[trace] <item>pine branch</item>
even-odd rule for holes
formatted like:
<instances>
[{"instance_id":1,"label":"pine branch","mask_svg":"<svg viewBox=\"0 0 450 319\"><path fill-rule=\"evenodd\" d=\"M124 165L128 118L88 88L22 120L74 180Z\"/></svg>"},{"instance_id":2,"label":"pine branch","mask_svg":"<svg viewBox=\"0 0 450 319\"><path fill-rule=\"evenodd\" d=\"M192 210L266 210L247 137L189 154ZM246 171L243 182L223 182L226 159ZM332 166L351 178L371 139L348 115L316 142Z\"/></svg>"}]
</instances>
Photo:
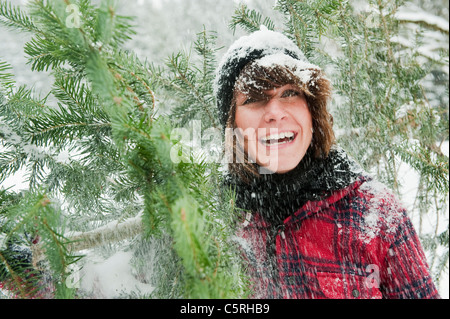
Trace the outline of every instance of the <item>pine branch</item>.
<instances>
[{"instance_id":1,"label":"pine branch","mask_svg":"<svg viewBox=\"0 0 450 319\"><path fill-rule=\"evenodd\" d=\"M138 235L143 233L143 227L140 216L120 222L115 221L94 230L80 234L68 235L70 239L70 250L74 251L78 251L86 249L91 249L100 245L102 245L136 237Z\"/></svg>"},{"instance_id":2,"label":"pine branch","mask_svg":"<svg viewBox=\"0 0 450 319\"><path fill-rule=\"evenodd\" d=\"M262 14L254 10L250 10L247 5L241 4L236 9L233 15L229 24L229 28L235 33L237 25L245 30L250 33L259 30L262 24L270 30L274 30L275 26L272 20L268 17L263 18Z\"/></svg>"},{"instance_id":3,"label":"pine branch","mask_svg":"<svg viewBox=\"0 0 450 319\"><path fill-rule=\"evenodd\" d=\"M277 1L275 9L286 15L286 25L288 34L292 37L308 58L311 57L320 37L325 34L330 27L338 25L338 21L334 18L339 12L341 6L346 4L336 0L318 1L307 1L285 0Z\"/></svg>"},{"instance_id":4,"label":"pine branch","mask_svg":"<svg viewBox=\"0 0 450 319\"><path fill-rule=\"evenodd\" d=\"M26 155L22 153L18 153L15 151L2 151L0 155L0 181L4 181L8 177L14 174L20 170L25 164L26 159Z\"/></svg>"},{"instance_id":5,"label":"pine branch","mask_svg":"<svg viewBox=\"0 0 450 319\"><path fill-rule=\"evenodd\" d=\"M221 48L214 48L216 41L218 35L214 32L207 32L204 27L203 31L197 34L197 38L194 43L194 48L198 55L201 59L201 67L192 67L200 73L199 86L200 90L211 94L213 91L212 84L214 80L215 76L216 60L215 55Z\"/></svg>"},{"instance_id":6,"label":"pine branch","mask_svg":"<svg viewBox=\"0 0 450 319\"><path fill-rule=\"evenodd\" d=\"M4 61L0 61L0 83L1 87L9 91L13 88L15 84L14 77L12 74L7 72L7 71L12 70L12 69L11 65Z\"/></svg>"},{"instance_id":7,"label":"pine branch","mask_svg":"<svg viewBox=\"0 0 450 319\"><path fill-rule=\"evenodd\" d=\"M203 124L207 127L213 127L217 128L217 119L213 116L214 112L214 100L212 84L215 73L215 52L220 49L214 48L216 36L214 33L209 33L205 30L197 34L197 39L194 43L194 48L200 61L199 65L193 62L193 58L190 53L182 52L172 55L166 64L170 73L166 76L165 72L158 69L153 73L159 83L166 89L168 93L176 97L179 105L171 110L171 115L180 120L176 124L181 125L185 125L196 116L200 116Z\"/></svg>"},{"instance_id":8,"label":"pine branch","mask_svg":"<svg viewBox=\"0 0 450 319\"><path fill-rule=\"evenodd\" d=\"M17 297L22 298L33 297L36 291L35 285L37 281L38 275L31 267L31 252L26 248L27 244L26 236L22 236L18 234L11 234L11 228L15 225L8 219L10 210L18 204L22 198L22 195L5 190L0 190L0 281L3 286L2 289L7 289Z\"/></svg>"},{"instance_id":9,"label":"pine branch","mask_svg":"<svg viewBox=\"0 0 450 319\"><path fill-rule=\"evenodd\" d=\"M215 234L214 223L207 222L205 232L199 232L198 227L206 215L200 210L212 205L210 197L206 200L198 190L192 191L192 184L205 186L204 170L182 164L174 166L169 157L171 147L170 126L152 121L155 107L154 83L161 80L149 75L147 68L135 57L120 50L119 45L126 39L130 29L129 20L117 15L111 1L104 1L99 9L89 6L86 1L79 2L83 20L79 28L71 29L65 24L65 5L52 1L36 1L30 8L36 22L43 31L35 32L34 38L25 45L32 70L51 70L56 79L51 93L58 99L57 107L45 107L45 102L32 98L31 92L22 90L11 96L1 114L20 139L20 143L14 143L11 134L6 136L9 147L17 147L15 154L5 153L7 175L22 165L17 156L22 154L33 192L15 211L20 218L10 229L10 235L30 230L41 235L41 249L34 248L37 258L40 250L48 262L56 281L57 297L71 296L63 284L68 275L68 265L76 259L68 252L82 244L97 245L95 238L105 230L99 229L82 234L73 240L65 238L56 222L60 220L47 197L39 195L39 185L55 193L59 192L75 211L91 205L90 219L107 220L97 212L105 213L119 205L102 201L101 196L111 190L124 190L122 201L132 206L131 197L138 193L146 199L144 205L145 223L153 218L162 222L158 224L135 224L108 233L112 240L133 236L142 231L155 233L159 230L174 235L176 228L168 211L174 212L174 206L179 200L198 201L199 208L192 211L194 218L183 221L185 231L180 236L193 240L190 251L176 250L176 255L187 261L182 268L190 271L179 278L179 285L186 289L186 294L194 296L229 296L236 292L236 278L228 272L222 274L219 269L227 259L221 249L227 249L214 237L204 237L205 233ZM177 94L197 103L206 114L213 106L211 85L215 66L211 37L204 31L194 45L202 60L201 67L180 61L173 65L176 76L166 82L178 86ZM65 148L80 151L80 157L63 163L56 161L54 150L61 150ZM107 179L126 172L127 177L108 184ZM192 270L187 262L193 255L196 261ZM29 142L32 151L26 152L20 147ZM208 269L203 269L204 260L209 260ZM87 20L86 16L94 16L94 22ZM110 214L117 218L121 210ZM216 120L209 114L211 123ZM186 287L197 287L192 291ZM204 273L209 280L203 280ZM43 172L46 167L51 172Z\"/></svg>"},{"instance_id":10,"label":"pine branch","mask_svg":"<svg viewBox=\"0 0 450 319\"><path fill-rule=\"evenodd\" d=\"M22 298L30 297L31 293L30 292L30 288L31 286L29 282L24 282L23 277L23 272L19 273L15 271L15 265L11 264L0 250L0 265L6 269L1 272L7 273L7 275L0 273L3 282L8 276L12 279L7 283L7 288L17 294Z\"/></svg>"},{"instance_id":11,"label":"pine branch","mask_svg":"<svg viewBox=\"0 0 450 319\"><path fill-rule=\"evenodd\" d=\"M448 157L444 156L433 159L429 151L426 149L418 145L399 145L394 148L395 153L401 157L403 161L411 165L414 169L428 177L432 184L432 187L437 189L446 194L449 192L448 179Z\"/></svg>"},{"instance_id":12,"label":"pine branch","mask_svg":"<svg viewBox=\"0 0 450 319\"><path fill-rule=\"evenodd\" d=\"M19 134L23 125L26 125L28 121L36 116L41 113L42 109L45 108L45 99L33 98L33 92L25 87L26 86L22 86L18 88L17 87L15 92L11 91L6 96L5 102L0 110L0 114L4 119L11 127L18 128L17 134Z\"/></svg>"},{"instance_id":13,"label":"pine branch","mask_svg":"<svg viewBox=\"0 0 450 319\"><path fill-rule=\"evenodd\" d=\"M122 16L117 14L115 8L116 1L112 0L108 0L106 1L102 1L98 11L96 27L96 33L95 37L96 41L99 41L102 47L110 45L119 46L129 39L131 35L135 34L130 23L133 18Z\"/></svg>"},{"instance_id":14,"label":"pine branch","mask_svg":"<svg viewBox=\"0 0 450 319\"><path fill-rule=\"evenodd\" d=\"M36 25L30 17L17 7L12 6L12 4L2 0L0 3L0 23L7 27L11 29L16 30L27 32L31 32L42 33L42 32Z\"/></svg>"},{"instance_id":15,"label":"pine branch","mask_svg":"<svg viewBox=\"0 0 450 319\"><path fill-rule=\"evenodd\" d=\"M45 194L41 193L26 193L24 197L18 202L6 210L6 223L2 225L2 230L6 228L6 235L8 240L12 240L21 233L29 234L30 239L28 244L41 238L43 250L53 272L57 297L72 291L72 290L65 286L65 280L68 274L67 267L70 263L77 260L78 256L72 256L67 250L63 237L59 235L58 229L62 229L60 222L60 217L53 204ZM19 273L13 273L9 262L8 269L18 287L26 287L21 293L22 297L30 297L41 292L37 285L41 277L31 266L32 263L26 264L24 270ZM3 253L2 258L3 263L8 262Z\"/></svg>"},{"instance_id":16,"label":"pine branch","mask_svg":"<svg viewBox=\"0 0 450 319\"><path fill-rule=\"evenodd\" d=\"M149 179L143 179L143 191L151 192L151 196L147 196L146 207L144 213L146 221L165 221L164 224L151 222L149 230L154 233L156 227L170 226L169 230L171 234L177 238L184 238L175 242L189 242L189 249L175 245L175 250L182 257L184 268L192 279L185 285L199 289L196 293L208 296L212 293L209 289L214 289L215 284L211 277L205 273L205 266L211 265L204 249L208 250L211 245L210 241L202 238L204 233L201 224L204 217L199 216L199 210L193 208L189 212L193 214L191 218L179 218L180 212L176 207L180 201L194 203L186 198L190 198L189 191L183 179L192 180L191 170L182 163L178 166L171 162L169 149L173 146L168 138L170 130L160 121L154 121L150 127L143 127L141 123L131 122L128 118L115 115L121 113L123 108L129 109L132 103L132 97L122 94L119 99L117 86L120 82L113 81L114 75L98 54L93 54L93 59L87 69L94 87L100 90L99 94L107 107L105 110L110 114L114 122L112 127L116 129L116 137L120 142L124 136L137 147L132 148L124 148L124 155L129 158L130 168L136 171L136 175L153 177ZM176 69L183 75L180 84L186 85L188 70L185 64L177 65ZM103 83L109 83L113 87L107 88L99 85L101 78ZM200 248L199 240L203 241ZM203 276L209 280L202 280ZM213 268L209 271L215 272Z\"/></svg>"},{"instance_id":17,"label":"pine branch","mask_svg":"<svg viewBox=\"0 0 450 319\"><path fill-rule=\"evenodd\" d=\"M418 12L411 14L407 13L397 12L395 17L400 23L405 24L411 23L419 25L428 29L441 32L447 35L449 34L449 30L448 21L441 17L435 16L431 19L428 15L422 15ZM421 10L422 9L418 9L418 11Z\"/></svg>"}]
</instances>

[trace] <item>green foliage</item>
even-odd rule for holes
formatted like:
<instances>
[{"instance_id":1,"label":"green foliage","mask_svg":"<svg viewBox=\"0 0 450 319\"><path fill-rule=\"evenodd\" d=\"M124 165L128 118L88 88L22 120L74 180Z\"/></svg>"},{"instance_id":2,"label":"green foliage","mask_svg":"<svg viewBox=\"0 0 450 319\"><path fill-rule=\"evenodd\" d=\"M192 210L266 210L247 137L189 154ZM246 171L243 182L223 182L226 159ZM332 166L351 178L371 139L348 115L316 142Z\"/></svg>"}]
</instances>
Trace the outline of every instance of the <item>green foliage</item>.
<instances>
[{"instance_id":1,"label":"green foliage","mask_svg":"<svg viewBox=\"0 0 450 319\"><path fill-rule=\"evenodd\" d=\"M4 61L0 61L0 80L2 84L2 87L6 89L11 89L14 83L13 76L11 73L7 73L7 71L12 69L12 68L9 64Z\"/></svg>"},{"instance_id":2,"label":"green foliage","mask_svg":"<svg viewBox=\"0 0 450 319\"><path fill-rule=\"evenodd\" d=\"M215 75L216 59L215 53L221 48L214 48L217 35L213 32L209 32L205 30L197 34L197 39L193 44L193 48L195 55L191 52L181 52L174 54L167 59L166 64L167 69L163 71L155 67L152 68L152 75L156 85L161 89L172 94L171 99L169 103L175 105L170 110L170 115L175 118L172 124L183 127L193 120L200 120L204 127L213 127L218 128L218 121L215 115L215 104L212 87Z\"/></svg>"},{"instance_id":3,"label":"green foliage","mask_svg":"<svg viewBox=\"0 0 450 319\"><path fill-rule=\"evenodd\" d=\"M238 25L244 29L249 32L253 32L259 30L262 24L270 30L274 30L275 26L272 20L268 17L263 17L263 15L255 10L251 10L244 4L240 4L238 8L236 9L234 14L231 19L229 26L234 33Z\"/></svg>"},{"instance_id":4,"label":"green foliage","mask_svg":"<svg viewBox=\"0 0 450 319\"><path fill-rule=\"evenodd\" d=\"M5 282L10 278L8 285L13 287L20 295L25 295L28 287L31 288L31 284L27 287L22 285L23 281L19 278L26 276L26 272L31 261L31 255L20 251L20 244L26 241L23 236L12 235L12 230L14 226L13 224L6 225L6 218L9 208L10 207L16 205L20 200L21 196L17 194L11 193L1 189L0 194L0 224L1 228L0 239L0 281ZM19 251L19 258L16 257ZM11 234L8 238L7 234Z\"/></svg>"},{"instance_id":5,"label":"green foliage","mask_svg":"<svg viewBox=\"0 0 450 319\"><path fill-rule=\"evenodd\" d=\"M148 221L148 232L157 234L163 230L168 231L174 241L174 249L181 260L183 267L184 288L185 296L196 298L228 298L238 296L239 288L235 288L235 278L232 273L225 272L224 263L229 263L226 258L221 258L226 250L226 242L218 243L218 235L213 217L220 218L213 206L204 205L208 194L198 192L195 186L209 183L204 172L206 164L187 164L182 161L175 163L170 158L173 143L170 139L171 128L164 119L149 119L145 112L136 114L135 109L139 109L140 104L133 100L133 96L127 96L125 90L120 94L122 77L113 77L114 71L108 72L107 64L102 59L101 53L94 53L87 67L87 73L94 89L101 97L103 104L112 120L113 134L132 171L132 176L139 179L146 199L144 213ZM187 66L175 65L181 77L177 87L184 92L197 92L211 76L209 70L207 58L209 54L202 42L197 42L197 48L204 48L201 52L206 59L200 72L203 76L203 81L186 91L181 86L195 82L187 75ZM116 86L105 86L104 83L113 83L116 79Z\"/></svg>"},{"instance_id":6,"label":"green foliage","mask_svg":"<svg viewBox=\"0 0 450 319\"><path fill-rule=\"evenodd\" d=\"M305 1L284 0L277 1L276 8L285 15L286 19L285 25L287 33L297 44L302 50L307 57L311 57L311 52L320 39L320 37L326 33L330 26L336 24L336 15L341 14L345 14L342 10L342 1L331 0L321 1Z\"/></svg>"},{"instance_id":7,"label":"green foliage","mask_svg":"<svg viewBox=\"0 0 450 319\"><path fill-rule=\"evenodd\" d=\"M16 30L28 32L34 32L38 31L38 29L30 17L29 17L23 12L19 8L15 7L10 3L5 1L0 1L0 9L1 23L5 26L11 29Z\"/></svg>"},{"instance_id":8,"label":"green foliage","mask_svg":"<svg viewBox=\"0 0 450 319\"><path fill-rule=\"evenodd\" d=\"M28 232L28 227L37 223L39 238L47 259L46 271L54 277L55 297L66 298L74 296L75 290L67 287L66 282L71 274L67 267L78 260L71 242L63 235L69 231L60 227L67 225L70 231L88 232L111 221L141 216L145 240L155 243L162 239L168 239L160 249L166 256L155 256L157 274L153 275L154 293L149 297L235 298L244 296L243 277L234 248L228 239L232 231L232 210L224 211L216 185L218 181L217 166L192 157L174 164L170 156L174 144L179 142L170 138L173 126L183 124L199 115L207 124L215 125L212 89L215 64L214 34L203 30L194 44L196 56L192 58L185 53L175 54L167 61L167 70L142 62L132 53L121 50L121 44L134 33L130 26L131 19L117 15L113 1L103 1L99 7L92 6L89 1L74 2L80 16L71 16L69 4L58 1L35 1L28 8L28 15L8 4L1 3L6 26L31 25L33 37L24 47L33 71L50 70L54 80L50 94L56 105L46 98L38 100L25 87L13 92L7 65L2 65L2 84L9 91L3 95L0 118L7 125L2 130L2 145L5 149L0 160L2 180L25 168L31 188L25 196L31 200L21 203L20 209L8 210L8 214L16 214L16 220L23 218L22 227L13 227L10 235ZM176 103L170 121L157 115L155 90L171 96ZM66 209L60 212L54 209L47 197L51 195L61 199ZM114 243L115 238L109 238L109 242L98 242L99 246ZM181 118L183 112L193 117ZM225 227L224 219L231 222Z\"/></svg>"},{"instance_id":9,"label":"green foliage","mask_svg":"<svg viewBox=\"0 0 450 319\"><path fill-rule=\"evenodd\" d=\"M42 243L38 248L40 252L45 255L48 266L52 271L53 287L46 287L42 290L51 290L56 298L73 298L75 291L65 284L70 274L69 266L80 258L68 251L67 246L68 241L63 235L64 227L59 210L44 193L29 193L21 198L11 194L7 194L2 190L2 217L1 232L5 239L8 249L0 252L2 278L11 278L7 281L10 290L17 293L19 297L24 298L38 296L43 293L38 287L46 284L41 273L31 267L29 258L12 254L11 245L28 245L39 238Z\"/></svg>"}]
</instances>

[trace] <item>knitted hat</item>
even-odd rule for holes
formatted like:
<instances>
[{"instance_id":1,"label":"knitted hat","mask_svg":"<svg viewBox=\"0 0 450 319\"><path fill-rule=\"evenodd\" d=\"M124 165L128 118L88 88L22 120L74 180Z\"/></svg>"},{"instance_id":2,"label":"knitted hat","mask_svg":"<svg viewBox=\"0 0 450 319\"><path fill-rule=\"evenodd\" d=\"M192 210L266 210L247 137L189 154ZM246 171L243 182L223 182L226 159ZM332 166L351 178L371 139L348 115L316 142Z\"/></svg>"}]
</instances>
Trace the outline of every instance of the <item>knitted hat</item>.
<instances>
[{"instance_id":1,"label":"knitted hat","mask_svg":"<svg viewBox=\"0 0 450 319\"><path fill-rule=\"evenodd\" d=\"M225 129L232 100L235 83L242 69L250 62L256 61L267 66L268 64L277 65L285 65L291 69L295 66L295 74L303 81L308 81L308 70L314 69L321 70L316 65L310 64L300 49L288 38L282 34L277 32L271 31L264 27L258 31L254 32L249 35L241 37L233 43L223 57L216 72L216 79L214 85L220 122Z\"/></svg>"}]
</instances>

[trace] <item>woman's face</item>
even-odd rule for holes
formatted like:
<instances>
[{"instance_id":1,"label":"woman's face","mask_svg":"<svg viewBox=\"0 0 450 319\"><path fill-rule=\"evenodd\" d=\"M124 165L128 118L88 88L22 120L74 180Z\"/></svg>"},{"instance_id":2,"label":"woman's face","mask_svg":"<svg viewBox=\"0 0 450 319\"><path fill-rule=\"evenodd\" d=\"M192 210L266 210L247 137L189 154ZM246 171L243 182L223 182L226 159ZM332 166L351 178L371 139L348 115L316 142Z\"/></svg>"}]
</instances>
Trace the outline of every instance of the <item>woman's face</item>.
<instances>
[{"instance_id":1,"label":"woman's face","mask_svg":"<svg viewBox=\"0 0 450 319\"><path fill-rule=\"evenodd\" d=\"M244 140L244 149L251 160L269 171L265 173L285 173L296 167L302 159L311 143L312 137L312 118L303 92L294 86L289 84L281 87L272 89L264 92L268 99L260 100L251 100L241 92L237 92L236 99L236 105L235 122L238 129L242 132Z\"/></svg>"}]
</instances>

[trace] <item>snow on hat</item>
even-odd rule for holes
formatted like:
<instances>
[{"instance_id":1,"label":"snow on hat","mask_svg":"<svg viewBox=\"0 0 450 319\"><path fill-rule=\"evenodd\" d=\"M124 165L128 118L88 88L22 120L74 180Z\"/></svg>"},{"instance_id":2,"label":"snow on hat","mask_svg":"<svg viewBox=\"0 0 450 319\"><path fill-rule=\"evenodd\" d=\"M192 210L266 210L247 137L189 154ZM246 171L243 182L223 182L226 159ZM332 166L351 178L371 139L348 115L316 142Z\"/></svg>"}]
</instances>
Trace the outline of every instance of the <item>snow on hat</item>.
<instances>
[{"instance_id":1,"label":"snow on hat","mask_svg":"<svg viewBox=\"0 0 450 319\"><path fill-rule=\"evenodd\" d=\"M241 37L232 44L222 58L217 69L214 89L216 96L220 122L225 128L233 96L234 85L242 69L249 63L255 61L262 66L283 65L296 70L295 74L303 83L308 83L310 69L321 70L318 66L309 63L301 50L288 38L284 35L275 31L271 31L262 26L260 30L254 32L249 35Z\"/></svg>"}]
</instances>

